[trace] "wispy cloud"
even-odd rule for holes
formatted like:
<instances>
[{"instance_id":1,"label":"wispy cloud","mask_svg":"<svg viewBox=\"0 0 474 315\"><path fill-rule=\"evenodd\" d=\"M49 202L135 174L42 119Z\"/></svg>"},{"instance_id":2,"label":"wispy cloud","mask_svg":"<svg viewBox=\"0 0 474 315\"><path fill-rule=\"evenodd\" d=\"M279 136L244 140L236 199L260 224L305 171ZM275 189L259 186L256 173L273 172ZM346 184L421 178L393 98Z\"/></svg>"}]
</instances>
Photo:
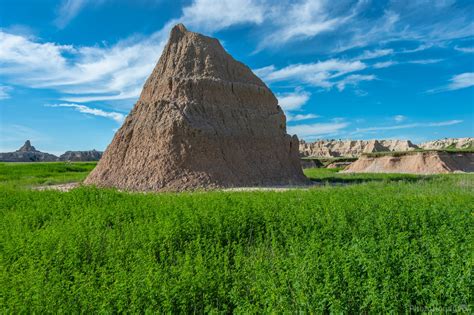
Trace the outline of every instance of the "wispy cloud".
<instances>
[{"instance_id":1,"label":"wispy cloud","mask_svg":"<svg viewBox=\"0 0 474 315\"><path fill-rule=\"evenodd\" d=\"M461 89L469 87L474 86L474 72L470 72L468 73L464 73L453 76L450 80L450 82L447 87L448 90L454 90Z\"/></svg>"},{"instance_id":2,"label":"wispy cloud","mask_svg":"<svg viewBox=\"0 0 474 315\"><path fill-rule=\"evenodd\" d=\"M208 0L196 0L183 8L181 17L171 20L161 29L147 37L133 36L110 46L99 45L78 47L71 45L61 45L51 42L45 42L25 36L13 34L0 30L0 70L8 82L35 88L52 88L62 93L62 100L73 102L82 102L124 100L137 99L146 77L150 74L158 59L166 42L170 30L174 23L183 22L197 30L216 31L236 24L249 23L257 24L263 21L263 6L252 0L225 0L216 2ZM58 26L64 26L92 1L88 0L64 0L59 8ZM100 0L93 5L99 4L106 0Z\"/></svg>"},{"instance_id":3,"label":"wispy cloud","mask_svg":"<svg viewBox=\"0 0 474 315\"><path fill-rule=\"evenodd\" d=\"M63 103L61 104L46 105L44 106L51 107L62 107L71 108L81 113L112 119L118 123L122 123L125 117L125 115L121 113L117 112L108 112L100 109L89 107L84 105L68 103Z\"/></svg>"},{"instance_id":4,"label":"wispy cloud","mask_svg":"<svg viewBox=\"0 0 474 315\"><path fill-rule=\"evenodd\" d=\"M272 65L255 70L255 72L268 82L289 81L293 81L305 83L317 87L330 88L338 83L338 79L337 78L349 73L362 70L366 68L366 65L360 61L346 61L338 59L330 59L325 61L319 61L314 63L300 64L295 64L279 69Z\"/></svg>"},{"instance_id":5,"label":"wispy cloud","mask_svg":"<svg viewBox=\"0 0 474 315\"><path fill-rule=\"evenodd\" d=\"M391 60L387 61L381 62L377 62L371 66L377 69L385 68L400 64L399 63L399 62Z\"/></svg>"},{"instance_id":6,"label":"wispy cloud","mask_svg":"<svg viewBox=\"0 0 474 315\"><path fill-rule=\"evenodd\" d=\"M361 133L376 132L393 130L404 129L418 128L425 127L438 127L454 125L459 124L463 122L463 120L450 120L446 121L437 122L419 123L407 124L399 125L401 124L389 126L382 126L363 128L356 128L355 132L353 132L353 134L357 133Z\"/></svg>"},{"instance_id":7,"label":"wispy cloud","mask_svg":"<svg viewBox=\"0 0 474 315\"><path fill-rule=\"evenodd\" d=\"M336 3L328 0L302 0L300 1L280 1L278 5L267 6L270 8L267 12L266 17L271 28L261 42L259 49L271 46L279 46L297 40L312 38L316 36L336 31L347 24L361 12L367 0L351 1L340 1Z\"/></svg>"},{"instance_id":8,"label":"wispy cloud","mask_svg":"<svg viewBox=\"0 0 474 315\"><path fill-rule=\"evenodd\" d=\"M380 62L375 63L370 66L376 69L378 69L387 68L393 66L406 64L410 64L425 65L438 63L444 60L445 59L420 59L416 60L398 61L396 61L392 60Z\"/></svg>"},{"instance_id":9,"label":"wispy cloud","mask_svg":"<svg viewBox=\"0 0 474 315\"><path fill-rule=\"evenodd\" d=\"M58 9L57 16L54 23L58 28L64 28L69 22L73 20L86 5L91 0L63 0Z\"/></svg>"},{"instance_id":10,"label":"wispy cloud","mask_svg":"<svg viewBox=\"0 0 474 315\"><path fill-rule=\"evenodd\" d=\"M223 0L219 1L211 0L196 0L188 6L183 9L182 16L178 19L172 21L167 24L174 24L179 21L185 23L191 27L195 27L203 31L214 31L224 29L237 24L260 24L264 21L265 7L263 1L241 0Z\"/></svg>"},{"instance_id":11,"label":"wispy cloud","mask_svg":"<svg viewBox=\"0 0 474 315\"><path fill-rule=\"evenodd\" d=\"M145 40L139 40L131 39L125 42L120 42L111 47L75 47L67 45L58 45L54 43L42 43L22 36L10 34L0 31L0 70L5 77L7 81L34 88L53 88L64 94L63 98L78 101L82 96L84 101L124 99L136 98L146 78L153 68L164 44L164 39L152 36Z\"/></svg>"},{"instance_id":12,"label":"wispy cloud","mask_svg":"<svg viewBox=\"0 0 474 315\"><path fill-rule=\"evenodd\" d=\"M10 98L10 94L8 93L13 89L9 86L0 85L0 100L6 99Z\"/></svg>"},{"instance_id":13,"label":"wispy cloud","mask_svg":"<svg viewBox=\"0 0 474 315\"><path fill-rule=\"evenodd\" d=\"M407 118L406 116L402 115L395 115L393 118L394 121L398 123L405 121Z\"/></svg>"},{"instance_id":14,"label":"wispy cloud","mask_svg":"<svg viewBox=\"0 0 474 315\"><path fill-rule=\"evenodd\" d=\"M355 58L355 59L360 60L374 59L379 58L385 56L394 54L394 50L392 49L378 49L374 50L365 50L362 54Z\"/></svg>"},{"instance_id":15,"label":"wispy cloud","mask_svg":"<svg viewBox=\"0 0 474 315\"><path fill-rule=\"evenodd\" d=\"M418 44L418 48L399 50L406 53L419 51L431 47L439 42L472 35L474 23L463 6L435 6L426 1L391 1L382 5L380 12L368 17L365 9L371 5L369 0L343 0L336 3L328 0L302 0L292 1L284 0L271 4L264 0L193 0L183 8L180 17L168 21L163 28L147 37L133 36L112 45L75 46L58 44L0 30L0 71L5 78L4 84L16 84L36 88L52 88L63 94L60 99L71 102L86 102L110 100L131 100L137 98L146 78L150 73L162 51L170 29L174 23L183 22L194 30L211 33L237 25L249 24L259 26L253 35L266 47L285 45L296 40L309 40L324 35L323 53L343 51L355 47L367 47L357 60L346 60L337 58L311 63L299 63L278 69L274 66L258 69L267 82L293 81L327 89L334 87L346 87L344 76L368 68L364 61L398 53L389 48L373 48L395 40L413 41ZM57 25L64 27L87 6L101 4L107 0L62 0L58 12ZM375 68L384 68L400 63L396 61L382 61L369 66ZM437 18L447 10L450 12L450 22ZM414 61L410 63L431 63L437 59ZM413 18L423 14L424 19Z\"/></svg>"},{"instance_id":16,"label":"wispy cloud","mask_svg":"<svg viewBox=\"0 0 474 315\"><path fill-rule=\"evenodd\" d=\"M308 92L301 90L295 90L294 92L288 93L277 94L277 96L279 103L283 110L288 111L292 111L301 109L301 107L305 104L306 104L309 99L311 94Z\"/></svg>"},{"instance_id":17,"label":"wispy cloud","mask_svg":"<svg viewBox=\"0 0 474 315\"><path fill-rule=\"evenodd\" d=\"M450 79L448 84L444 86L438 88L432 89L427 91L427 93L437 93L441 92L457 90L466 88L474 86L474 72L466 72L468 73L464 73L456 75L455 75Z\"/></svg>"},{"instance_id":18,"label":"wispy cloud","mask_svg":"<svg viewBox=\"0 0 474 315\"><path fill-rule=\"evenodd\" d=\"M328 136L335 135L341 132L345 128L350 124L346 122L334 122L332 123L323 123L305 124L290 126L289 125L287 129L289 134L296 134L300 138L308 139L308 140L323 136Z\"/></svg>"},{"instance_id":19,"label":"wispy cloud","mask_svg":"<svg viewBox=\"0 0 474 315\"><path fill-rule=\"evenodd\" d=\"M337 82L337 87L339 91L344 91L345 87L350 85L353 86L357 86L360 82L365 81L371 81L376 79L376 75L368 75L352 74Z\"/></svg>"},{"instance_id":20,"label":"wispy cloud","mask_svg":"<svg viewBox=\"0 0 474 315\"><path fill-rule=\"evenodd\" d=\"M423 65L430 64L438 63L444 60L442 59L422 59L418 60L411 60L406 62L406 63L415 64L419 64Z\"/></svg>"},{"instance_id":21,"label":"wispy cloud","mask_svg":"<svg viewBox=\"0 0 474 315\"><path fill-rule=\"evenodd\" d=\"M311 114L300 114L292 115L291 113L287 113L286 115L288 123L289 122L300 121L312 119L318 118L320 117L319 115Z\"/></svg>"},{"instance_id":22,"label":"wispy cloud","mask_svg":"<svg viewBox=\"0 0 474 315\"><path fill-rule=\"evenodd\" d=\"M466 53L474 53L474 47L463 47L455 46L454 49L458 51L460 51Z\"/></svg>"}]
</instances>

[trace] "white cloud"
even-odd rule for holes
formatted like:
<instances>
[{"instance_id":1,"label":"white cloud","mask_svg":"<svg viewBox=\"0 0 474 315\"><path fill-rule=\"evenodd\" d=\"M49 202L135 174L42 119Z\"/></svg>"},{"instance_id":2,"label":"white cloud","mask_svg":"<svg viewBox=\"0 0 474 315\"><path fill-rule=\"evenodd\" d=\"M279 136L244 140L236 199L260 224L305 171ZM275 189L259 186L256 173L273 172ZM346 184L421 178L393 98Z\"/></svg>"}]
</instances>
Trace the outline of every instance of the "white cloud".
<instances>
[{"instance_id":1,"label":"white cloud","mask_svg":"<svg viewBox=\"0 0 474 315\"><path fill-rule=\"evenodd\" d=\"M10 98L10 94L8 93L13 89L9 86L0 85L0 100L6 99Z\"/></svg>"},{"instance_id":2,"label":"white cloud","mask_svg":"<svg viewBox=\"0 0 474 315\"><path fill-rule=\"evenodd\" d=\"M357 57L355 59L363 60L370 59L374 59L385 56L394 54L394 50L392 49L378 49L370 51L367 50Z\"/></svg>"},{"instance_id":3,"label":"white cloud","mask_svg":"<svg viewBox=\"0 0 474 315\"><path fill-rule=\"evenodd\" d=\"M395 40L412 40L419 43L419 49L425 49L440 41L472 35L472 24L463 10L444 5L443 10L458 10L452 12L454 18L448 23L431 18L443 11L436 6L433 13L427 9L430 5L426 2L413 4L409 2L403 5L396 2L389 2L380 17L367 17L364 10L370 3L366 0L352 0L333 2L326 0L316 0L280 1L272 4L265 0L194 0L183 8L181 16L166 23L164 27L146 38L135 36L112 45L96 45L88 47L80 47L44 41L26 36L16 35L0 30L0 71L5 79L4 84L16 84L36 88L51 88L63 93L61 99L72 102L85 102L111 100L132 100L138 96L146 77L150 74L161 53L171 27L174 23L182 22L192 29L210 33L236 25L246 24L259 25L256 36L266 39L264 46L280 45L299 39L306 39L326 34L324 45L320 45L325 52L345 50L351 48L384 43ZM295 64L279 69L271 66L256 70L268 83L288 80L328 89L336 86L343 88L350 82L355 82L354 78L342 78L347 74L366 69L367 65L359 60L346 61L335 58L306 64ZM62 0L57 21L63 27L70 21L87 5L97 5L107 0ZM396 53L391 49L364 50L360 58L367 60ZM422 11L430 14L428 23L417 23L413 16L421 16ZM397 64L392 61L373 64L373 68L382 68Z\"/></svg>"},{"instance_id":4,"label":"white cloud","mask_svg":"<svg viewBox=\"0 0 474 315\"><path fill-rule=\"evenodd\" d=\"M23 36L6 33L0 30L0 68L4 75L9 74L23 74L26 72L53 72L63 69L66 65L66 59L61 55L65 52L74 52L73 46L63 45L58 45L54 43L37 43Z\"/></svg>"},{"instance_id":5,"label":"white cloud","mask_svg":"<svg viewBox=\"0 0 474 315\"><path fill-rule=\"evenodd\" d=\"M125 115L121 113L117 112L107 112L103 110L95 108L93 108L83 105L68 103L61 103L63 104L45 105L48 107L63 107L72 108L77 111L81 113L88 114L96 116L108 118L113 120L121 124L125 118Z\"/></svg>"},{"instance_id":6,"label":"white cloud","mask_svg":"<svg viewBox=\"0 0 474 315\"><path fill-rule=\"evenodd\" d=\"M399 123L406 120L407 117L402 115L395 115L393 118L395 122Z\"/></svg>"},{"instance_id":7,"label":"white cloud","mask_svg":"<svg viewBox=\"0 0 474 315\"><path fill-rule=\"evenodd\" d=\"M300 114L292 115L291 113L287 113L286 115L287 119L288 122L293 121L299 121L313 119L321 117L319 115L311 114Z\"/></svg>"},{"instance_id":8,"label":"white cloud","mask_svg":"<svg viewBox=\"0 0 474 315\"><path fill-rule=\"evenodd\" d=\"M375 132L391 130L406 129L412 128L429 127L435 127L448 126L458 124L464 122L461 120L450 120L448 121L436 122L420 123L406 124L402 125L384 126L373 127L363 128L357 128L355 132L352 134L357 133L362 133Z\"/></svg>"},{"instance_id":9,"label":"white cloud","mask_svg":"<svg viewBox=\"0 0 474 315\"><path fill-rule=\"evenodd\" d=\"M58 14L54 22L58 28L64 28L70 21L74 19L90 0L63 0L61 4L58 9Z\"/></svg>"},{"instance_id":10,"label":"white cloud","mask_svg":"<svg viewBox=\"0 0 474 315\"><path fill-rule=\"evenodd\" d=\"M474 53L474 47L461 47L455 46L454 48L455 50L460 51L466 53Z\"/></svg>"},{"instance_id":11,"label":"white cloud","mask_svg":"<svg viewBox=\"0 0 474 315\"><path fill-rule=\"evenodd\" d=\"M298 110L309 100L311 93L300 90L297 90L291 93L277 94L278 101L283 110L287 111L291 111Z\"/></svg>"},{"instance_id":12,"label":"white cloud","mask_svg":"<svg viewBox=\"0 0 474 315\"><path fill-rule=\"evenodd\" d=\"M337 87L339 91L343 91L347 85L356 86L360 83L358 82L367 81L371 81L376 79L375 75L368 75L352 74L339 81L337 84Z\"/></svg>"},{"instance_id":13,"label":"white cloud","mask_svg":"<svg viewBox=\"0 0 474 315\"><path fill-rule=\"evenodd\" d=\"M42 43L22 36L10 34L0 31L0 70L9 82L35 88L51 88L63 93L63 99L78 101L132 99L137 97L146 78L151 72L164 45L164 37L162 40L161 34L155 34L146 40L132 39L118 43L111 47L81 47L77 48L67 45L60 45L53 43Z\"/></svg>"},{"instance_id":14,"label":"white cloud","mask_svg":"<svg viewBox=\"0 0 474 315\"><path fill-rule=\"evenodd\" d=\"M326 88L330 88L338 82L331 80L348 73L362 70L366 68L366 65L360 61L347 61L336 59L331 59L324 61L319 61L315 63L301 64L296 64L290 65L281 69L276 69L273 65L255 70L255 72L268 82L275 82L288 80L293 81L299 81L314 86Z\"/></svg>"},{"instance_id":15,"label":"white cloud","mask_svg":"<svg viewBox=\"0 0 474 315\"><path fill-rule=\"evenodd\" d=\"M282 45L293 41L311 38L323 34L333 32L348 24L362 9L367 1L361 0L355 4L344 1L335 2L327 0L302 0L300 1L281 1L276 5L268 5L269 9L266 15L267 20L271 26L265 34L259 48Z\"/></svg>"},{"instance_id":16,"label":"white cloud","mask_svg":"<svg viewBox=\"0 0 474 315\"><path fill-rule=\"evenodd\" d=\"M354 94L360 97L363 97L368 95L369 93L367 91L360 89L355 89L354 92Z\"/></svg>"},{"instance_id":17,"label":"white cloud","mask_svg":"<svg viewBox=\"0 0 474 315\"><path fill-rule=\"evenodd\" d=\"M176 21L181 21L190 27L194 27L206 31L214 31L227 28L233 25L249 23L254 24L260 24L264 21L265 5L252 0L222 0L218 1L212 0L195 0L190 6L183 8L182 16ZM174 21L170 24L175 24Z\"/></svg>"},{"instance_id":18,"label":"white cloud","mask_svg":"<svg viewBox=\"0 0 474 315\"><path fill-rule=\"evenodd\" d=\"M440 62L444 60L442 59L422 59L420 60L413 60L407 61L407 63L416 64L426 65L427 64L439 63Z\"/></svg>"},{"instance_id":19,"label":"white cloud","mask_svg":"<svg viewBox=\"0 0 474 315\"><path fill-rule=\"evenodd\" d=\"M449 80L450 82L446 85L442 87L434 89L428 90L427 93L437 93L441 92L450 91L467 88L473 86L474 86L474 72L466 72L468 73L464 73L456 75L455 75Z\"/></svg>"},{"instance_id":20,"label":"white cloud","mask_svg":"<svg viewBox=\"0 0 474 315\"><path fill-rule=\"evenodd\" d=\"M474 72L470 72L468 73L463 73L452 77L448 86L447 87L448 90L454 90L461 89L469 87L474 86Z\"/></svg>"},{"instance_id":21,"label":"white cloud","mask_svg":"<svg viewBox=\"0 0 474 315\"><path fill-rule=\"evenodd\" d=\"M398 51L400 53L413 53L426 50L434 46L434 44L432 43L428 43L426 44L422 44L417 47L413 49L407 49L405 48Z\"/></svg>"},{"instance_id":22,"label":"white cloud","mask_svg":"<svg viewBox=\"0 0 474 315\"><path fill-rule=\"evenodd\" d=\"M251 0L228 0L222 1L196 0L183 9L182 17L170 21L161 29L146 38L135 36L119 42L111 46L103 46L77 47L49 42L44 42L24 36L11 34L0 30L0 72L6 77L8 82L35 88L51 88L63 93L61 99L72 102L84 102L112 100L132 100L138 97L145 80L156 64L168 37L169 32L174 23L183 22L197 29L214 31L237 24L248 23L259 23L263 21L264 7ZM59 11L58 21L64 26L91 0L64 0ZM99 4L106 0L99 0Z\"/></svg>"},{"instance_id":23,"label":"white cloud","mask_svg":"<svg viewBox=\"0 0 474 315\"><path fill-rule=\"evenodd\" d=\"M350 124L346 122L336 122L332 123L326 123L304 124L300 125L288 126L288 134L296 134L299 138L303 138L310 139L322 136L326 136L338 134L341 130L347 127Z\"/></svg>"},{"instance_id":24,"label":"white cloud","mask_svg":"<svg viewBox=\"0 0 474 315\"><path fill-rule=\"evenodd\" d=\"M390 61L378 62L371 65L371 66L376 69L380 69L403 64L417 64L424 65L438 63L444 60L442 59L422 59L418 60L398 61L388 60Z\"/></svg>"},{"instance_id":25,"label":"white cloud","mask_svg":"<svg viewBox=\"0 0 474 315\"><path fill-rule=\"evenodd\" d=\"M385 68L399 64L400 63L395 61L389 60L391 61L379 62L377 62L371 66L377 69Z\"/></svg>"}]
</instances>

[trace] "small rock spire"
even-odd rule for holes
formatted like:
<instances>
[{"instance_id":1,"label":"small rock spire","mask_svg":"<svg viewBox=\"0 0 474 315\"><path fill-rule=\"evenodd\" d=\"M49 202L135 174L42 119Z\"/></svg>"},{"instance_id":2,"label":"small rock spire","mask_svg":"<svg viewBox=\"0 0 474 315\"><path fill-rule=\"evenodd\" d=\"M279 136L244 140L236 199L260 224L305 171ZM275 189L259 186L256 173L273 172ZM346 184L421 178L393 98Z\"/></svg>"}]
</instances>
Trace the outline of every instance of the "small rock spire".
<instances>
[{"instance_id":1,"label":"small rock spire","mask_svg":"<svg viewBox=\"0 0 474 315\"><path fill-rule=\"evenodd\" d=\"M30 140L26 140L23 146L18 149L17 152L27 152L36 151L35 147L31 145L31 144Z\"/></svg>"}]
</instances>

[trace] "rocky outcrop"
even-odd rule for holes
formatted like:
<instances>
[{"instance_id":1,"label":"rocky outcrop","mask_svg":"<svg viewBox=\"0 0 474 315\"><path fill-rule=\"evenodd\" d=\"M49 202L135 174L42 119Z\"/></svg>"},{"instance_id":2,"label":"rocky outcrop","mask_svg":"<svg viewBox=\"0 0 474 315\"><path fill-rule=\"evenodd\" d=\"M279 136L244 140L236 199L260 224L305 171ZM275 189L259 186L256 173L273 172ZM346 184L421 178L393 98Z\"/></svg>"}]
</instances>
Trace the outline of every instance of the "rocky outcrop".
<instances>
[{"instance_id":1,"label":"rocky outcrop","mask_svg":"<svg viewBox=\"0 0 474 315\"><path fill-rule=\"evenodd\" d=\"M340 162L336 161L327 165L326 168L345 168L352 164L354 162L348 162L342 161Z\"/></svg>"},{"instance_id":2,"label":"rocky outcrop","mask_svg":"<svg viewBox=\"0 0 474 315\"><path fill-rule=\"evenodd\" d=\"M421 144L420 147L427 150L432 150L455 149L474 149L474 138L446 138L438 140L426 142Z\"/></svg>"},{"instance_id":3,"label":"rocky outcrop","mask_svg":"<svg viewBox=\"0 0 474 315\"><path fill-rule=\"evenodd\" d=\"M38 151L35 147L31 145L31 141L27 140L24 145L14 152L0 153L0 161L3 162L46 162L55 161L59 158L56 156L51 154Z\"/></svg>"},{"instance_id":4,"label":"rocky outcrop","mask_svg":"<svg viewBox=\"0 0 474 315\"><path fill-rule=\"evenodd\" d=\"M320 168L324 167L324 165L321 161L314 159L301 159L301 166L303 169L312 168Z\"/></svg>"},{"instance_id":5,"label":"rocky outcrop","mask_svg":"<svg viewBox=\"0 0 474 315\"><path fill-rule=\"evenodd\" d=\"M61 161L99 161L102 156L103 152L98 151L94 150L89 150L91 151L67 151L59 157L60 162Z\"/></svg>"},{"instance_id":6,"label":"rocky outcrop","mask_svg":"<svg viewBox=\"0 0 474 315\"><path fill-rule=\"evenodd\" d=\"M390 154L378 156L363 155L356 161L347 167L343 172L346 173L401 173L424 174L434 174L460 172L474 172L474 153L455 153L430 151L428 152L415 152L398 155L390 155Z\"/></svg>"},{"instance_id":7,"label":"rocky outcrop","mask_svg":"<svg viewBox=\"0 0 474 315\"><path fill-rule=\"evenodd\" d=\"M276 98L264 83L245 65L235 60L223 49L218 40L188 31L183 25L177 25L172 30L159 62L146 82L139 99L108 147L97 166L86 179L85 183L128 190L151 191L175 191L226 187L301 184L307 181L302 172L298 154L298 141L296 136L292 137L286 133L286 118Z\"/></svg>"},{"instance_id":8,"label":"rocky outcrop","mask_svg":"<svg viewBox=\"0 0 474 315\"><path fill-rule=\"evenodd\" d=\"M299 147L300 155L304 157L357 157L364 153L403 151L409 151L417 149L419 148L408 140L321 140L316 142L308 143L304 141L300 141Z\"/></svg>"}]
</instances>

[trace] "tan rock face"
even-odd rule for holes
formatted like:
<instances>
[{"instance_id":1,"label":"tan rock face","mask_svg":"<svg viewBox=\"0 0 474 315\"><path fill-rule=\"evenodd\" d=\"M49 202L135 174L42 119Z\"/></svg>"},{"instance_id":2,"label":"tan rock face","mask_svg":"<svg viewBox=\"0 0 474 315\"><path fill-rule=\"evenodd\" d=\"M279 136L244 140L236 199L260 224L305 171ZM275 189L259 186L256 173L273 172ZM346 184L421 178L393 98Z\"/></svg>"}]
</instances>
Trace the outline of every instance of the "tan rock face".
<instances>
[{"instance_id":1,"label":"tan rock face","mask_svg":"<svg viewBox=\"0 0 474 315\"><path fill-rule=\"evenodd\" d=\"M445 138L447 139L442 139L423 143L420 145L423 149L430 150L440 150L449 148L452 149L465 149L474 148L474 138Z\"/></svg>"},{"instance_id":2,"label":"tan rock face","mask_svg":"<svg viewBox=\"0 0 474 315\"><path fill-rule=\"evenodd\" d=\"M356 161L347 167L343 172L346 173L401 173L424 174L434 174L460 172L474 172L474 153L456 153L434 152L415 152L400 156L390 156L390 155L374 157L368 156L362 156Z\"/></svg>"},{"instance_id":3,"label":"tan rock face","mask_svg":"<svg viewBox=\"0 0 474 315\"><path fill-rule=\"evenodd\" d=\"M273 94L259 78L255 76L247 66L235 60L227 53L216 39L187 31L183 25L176 25L171 32L170 38L157 65L146 82L140 98L113 139L96 168L87 178L85 183L131 190L154 191L174 191L203 188L300 184L307 182L301 170L298 153L298 138L286 135L286 119Z\"/></svg>"},{"instance_id":4,"label":"tan rock face","mask_svg":"<svg viewBox=\"0 0 474 315\"><path fill-rule=\"evenodd\" d=\"M364 153L403 151L408 151L417 149L419 148L408 140L338 140L322 140L309 143L300 140L299 148L300 154L307 157L357 157Z\"/></svg>"}]
</instances>

